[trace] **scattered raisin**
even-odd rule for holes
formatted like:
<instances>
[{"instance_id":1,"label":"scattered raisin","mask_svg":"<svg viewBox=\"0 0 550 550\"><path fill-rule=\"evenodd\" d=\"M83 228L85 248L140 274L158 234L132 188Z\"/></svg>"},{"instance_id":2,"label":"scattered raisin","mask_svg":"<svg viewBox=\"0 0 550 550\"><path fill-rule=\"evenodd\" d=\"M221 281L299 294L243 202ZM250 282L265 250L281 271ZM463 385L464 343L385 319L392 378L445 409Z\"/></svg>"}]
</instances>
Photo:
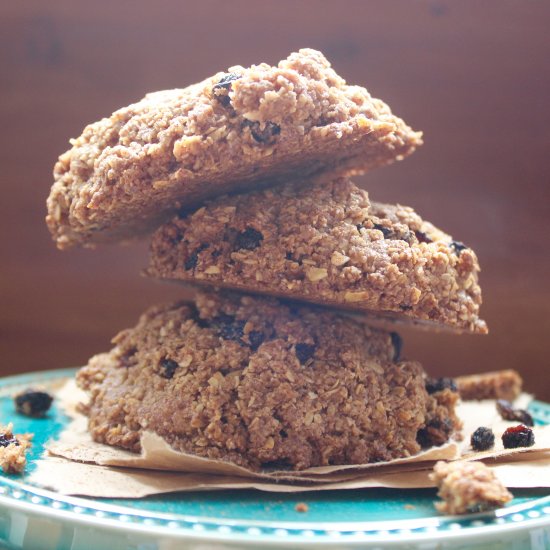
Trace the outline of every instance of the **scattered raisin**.
<instances>
[{"instance_id":1,"label":"scattered raisin","mask_svg":"<svg viewBox=\"0 0 550 550\"><path fill-rule=\"evenodd\" d=\"M479 451L484 451L493 448L495 440L494 432L489 428L484 427L480 427L475 430L471 436L471 445L474 450Z\"/></svg>"},{"instance_id":2,"label":"scattered raisin","mask_svg":"<svg viewBox=\"0 0 550 550\"><path fill-rule=\"evenodd\" d=\"M431 420L422 428L417 433L417 442L424 448L441 445L447 442L453 431L453 424L449 418L445 418L442 422L438 417Z\"/></svg>"},{"instance_id":3,"label":"scattered raisin","mask_svg":"<svg viewBox=\"0 0 550 550\"><path fill-rule=\"evenodd\" d=\"M262 233L258 231L253 228L249 227L237 235L234 249L237 250L244 249L249 250L253 250L257 248L260 244L264 237Z\"/></svg>"},{"instance_id":4,"label":"scattered raisin","mask_svg":"<svg viewBox=\"0 0 550 550\"><path fill-rule=\"evenodd\" d=\"M252 136L256 142L261 143L273 143L274 139L276 135L280 134L281 129L278 125L269 121L266 122L262 130L259 121L251 121L245 120L244 125L245 127L249 127Z\"/></svg>"},{"instance_id":5,"label":"scattered raisin","mask_svg":"<svg viewBox=\"0 0 550 550\"><path fill-rule=\"evenodd\" d=\"M225 93L216 93L216 91L225 90L227 93L231 88L232 82L241 78L241 75L234 73L228 73L222 77L218 83L213 86L212 91L217 100L224 106L228 106L230 103L230 97Z\"/></svg>"},{"instance_id":6,"label":"scattered raisin","mask_svg":"<svg viewBox=\"0 0 550 550\"><path fill-rule=\"evenodd\" d=\"M265 338L264 334L258 331L252 331L248 333L248 339L252 350L255 351L258 349L263 342Z\"/></svg>"},{"instance_id":7,"label":"scattered raisin","mask_svg":"<svg viewBox=\"0 0 550 550\"><path fill-rule=\"evenodd\" d=\"M392 344L394 348L394 350L393 361L396 362L400 360L402 348L402 340L401 336L397 333L396 332L392 332L390 333L391 339Z\"/></svg>"},{"instance_id":8,"label":"scattered raisin","mask_svg":"<svg viewBox=\"0 0 550 550\"><path fill-rule=\"evenodd\" d=\"M17 412L26 416L38 418L44 416L49 409L53 401L53 397L46 392L32 389L28 389L15 396L15 405Z\"/></svg>"},{"instance_id":9,"label":"scattered raisin","mask_svg":"<svg viewBox=\"0 0 550 550\"><path fill-rule=\"evenodd\" d=\"M313 355L315 351L315 345L311 344L301 343L295 344L295 352L298 359L300 363L305 364Z\"/></svg>"},{"instance_id":10,"label":"scattered raisin","mask_svg":"<svg viewBox=\"0 0 550 550\"><path fill-rule=\"evenodd\" d=\"M162 358L159 364L161 368L160 375L164 378L169 379L173 378L174 374L176 370L179 366L177 362L173 360L166 358Z\"/></svg>"},{"instance_id":11,"label":"scattered raisin","mask_svg":"<svg viewBox=\"0 0 550 550\"><path fill-rule=\"evenodd\" d=\"M414 233L418 241L418 242L423 243L428 243L428 244L433 242L433 240L429 237L425 233L421 231L415 230Z\"/></svg>"},{"instance_id":12,"label":"scattered raisin","mask_svg":"<svg viewBox=\"0 0 550 550\"><path fill-rule=\"evenodd\" d=\"M535 441L533 430L521 424L520 425L508 428L502 435L502 441L505 449L523 447L530 447L534 445Z\"/></svg>"},{"instance_id":13,"label":"scattered raisin","mask_svg":"<svg viewBox=\"0 0 550 550\"><path fill-rule=\"evenodd\" d=\"M203 251L209 247L209 244L203 243L194 251L193 251L185 261L184 266L186 270L194 269L197 265L198 261L198 255Z\"/></svg>"},{"instance_id":14,"label":"scattered raisin","mask_svg":"<svg viewBox=\"0 0 550 550\"><path fill-rule=\"evenodd\" d=\"M8 433L0 433L0 447L6 447L11 444L18 446L20 445L19 441L17 439L11 432L6 432Z\"/></svg>"},{"instance_id":15,"label":"scattered raisin","mask_svg":"<svg viewBox=\"0 0 550 550\"><path fill-rule=\"evenodd\" d=\"M451 378L444 377L440 378L428 378L426 381L425 386L428 393L431 394L448 389L453 392L458 392L457 387L455 381Z\"/></svg>"},{"instance_id":16,"label":"scattered raisin","mask_svg":"<svg viewBox=\"0 0 550 550\"><path fill-rule=\"evenodd\" d=\"M526 410L520 409L514 409L512 404L508 401L503 399L499 399L496 403L496 408L501 417L505 420L516 421L521 423L527 426L534 426L534 422L532 417Z\"/></svg>"},{"instance_id":17,"label":"scattered raisin","mask_svg":"<svg viewBox=\"0 0 550 550\"><path fill-rule=\"evenodd\" d=\"M468 248L468 247L461 242L452 240L454 241L451 241L450 246L452 248L456 255L460 255L461 251Z\"/></svg>"},{"instance_id":18,"label":"scattered raisin","mask_svg":"<svg viewBox=\"0 0 550 550\"><path fill-rule=\"evenodd\" d=\"M384 226L380 224L374 224L374 229L381 231L383 233L384 239L388 239L392 237L393 233L391 229Z\"/></svg>"}]
</instances>

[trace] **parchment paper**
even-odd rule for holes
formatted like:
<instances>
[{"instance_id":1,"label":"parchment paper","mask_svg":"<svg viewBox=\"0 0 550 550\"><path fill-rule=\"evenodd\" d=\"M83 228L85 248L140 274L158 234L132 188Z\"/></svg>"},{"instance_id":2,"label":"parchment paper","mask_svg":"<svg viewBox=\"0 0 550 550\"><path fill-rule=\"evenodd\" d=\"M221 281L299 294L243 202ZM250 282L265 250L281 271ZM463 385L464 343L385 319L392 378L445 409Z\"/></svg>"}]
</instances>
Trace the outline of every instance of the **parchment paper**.
<instances>
[{"instance_id":1,"label":"parchment paper","mask_svg":"<svg viewBox=\"0 0 550 550\"><path fill-rule=\"evenodd\" d=\"M142 451L141 455L93 442L86 429L87 419L76 412L76 404L87 398L70 380L55 396L72 420L58 440L47 445L48 452L38 462L30 481L62 493L102 497L138 498L148 495L179 491L250 488L276 492L288 492L377 487L414 488L434 486L427 476L437 460L483 460L493 467L503 482L510 487L550 487L550 426L535 427L536 443L534 447L504 450L499 436L507 426L517 424L501 420L496 410L494 401L466 402L459 405L458 414L464 423L464 441L451 443L422 452L412 457L372 464L318 467L296 472L291 471L257 472L221 461L202 458L176 451L155 433L145 432L141 438ZM469 436L480 424L480 418L483 425L494 428L496 444L493 450L482 453L474 453L469 446ZM527 406L531 396L522 393L515 405L522 408Z\"/></svg>"}]
</instances>

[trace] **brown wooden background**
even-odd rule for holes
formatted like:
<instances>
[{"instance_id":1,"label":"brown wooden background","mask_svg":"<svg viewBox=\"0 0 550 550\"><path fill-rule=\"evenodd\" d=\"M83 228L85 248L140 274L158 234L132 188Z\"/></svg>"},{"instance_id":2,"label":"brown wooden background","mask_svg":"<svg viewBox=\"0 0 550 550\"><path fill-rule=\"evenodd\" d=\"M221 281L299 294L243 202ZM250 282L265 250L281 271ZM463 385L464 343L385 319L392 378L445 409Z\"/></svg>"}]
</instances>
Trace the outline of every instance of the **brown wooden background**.
<instances>
[{"instance_id":1,"label":"brown wooden background","mask_svg":"<svg viewBox=\"0 0 550 550\"><path fill-rule=\"evenodd\" d=\"M182 295L179 288L142 279L139 274L146 261L146 245L57 252L43 222L53 163L85 125L153 90L184 86L235 63L275 62L300 46L323 49L337 70L351 82L362 84L425 134L425 146L407 161L373 173L362 180L374 199L412 205L427 218L477 250L481 263L485 302L482 312L492 330L488 337L406 333L406 354L421 359L432 372L454 374L512 367L523 372L529 390L550 401L550 378L547 374L550 351L550 32L550 3L541 1L465 0L460 2L395 0L365 1L127 1L97 0L93 2L5 2L0 10L0 186L1 303L0 308L1 374L79 365L95 352L106 350L114 332L131 324L147 305Z\"/></svg>"}]
</instances>

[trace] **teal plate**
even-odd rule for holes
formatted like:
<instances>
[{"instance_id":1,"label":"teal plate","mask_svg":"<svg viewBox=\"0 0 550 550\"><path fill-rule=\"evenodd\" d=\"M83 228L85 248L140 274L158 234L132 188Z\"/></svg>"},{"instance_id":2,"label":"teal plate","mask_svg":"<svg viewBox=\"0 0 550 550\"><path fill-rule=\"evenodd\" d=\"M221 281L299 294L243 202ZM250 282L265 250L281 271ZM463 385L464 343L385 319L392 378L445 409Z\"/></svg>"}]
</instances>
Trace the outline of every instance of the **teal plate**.
<instances>
[{"instance_id":1,"label":"teal plate","mask_svg":"<svg viewBox=\"0 0 550 550\"><path fill-rule=\"evenodd\" d=\"M401 548L414 549L479 548L491 550L532 548L538 550L550 548L550 490L514 490L515 499L508 506L490 513L470 515L465 517L438 515L433 506L435 490L405 490L373 489L294 494L277 494L254 491L226 491L179 493L139 499L101 499L67 497L29 484L27 478L46 441L57 436L69 420L54 404L46 419L32 419L16 414L12 399L13 394L30 385L52 386L73 375L74 369L27 374L0 379L0 420L4 423L13 421L18 432L35 433L27 470L23 476L3 475L0 479L0 543L3 548L51 548L74 550L102 548L148 550L180 548L206 549L231 548ZM538 424L550 423L550 405L534 401L529 409ZM302 513L295 511L296 503L307 502L308 512Z\"/></svg>"}]
</instances>

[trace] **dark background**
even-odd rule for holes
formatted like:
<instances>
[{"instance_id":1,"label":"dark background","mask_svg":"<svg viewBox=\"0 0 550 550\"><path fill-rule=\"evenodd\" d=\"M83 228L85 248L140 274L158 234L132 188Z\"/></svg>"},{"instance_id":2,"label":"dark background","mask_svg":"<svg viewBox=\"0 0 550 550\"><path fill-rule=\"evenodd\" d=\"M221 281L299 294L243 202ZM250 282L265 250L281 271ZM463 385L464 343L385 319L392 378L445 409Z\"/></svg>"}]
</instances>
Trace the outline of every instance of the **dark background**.
<instances>
[{"instance_id":1,"label":"dark background","mask_svg":"<svg viewBox=\"0 0 550 550\"><path fill-rule=\"evenodd\" d=\"M132 324L147 305L181 296L181 288L143 279L138 275L147 262L147 244L57 252L43 222L53 163L85 125L154 90L187 85L234 64L274 63L300 47L320 48L349 82L364 85L412 126L425 132L425 145L405 161L361 178L374 200L408 204L432 222L475 249L481 261L484 296L482 314L490 326L490 336L457 336L409 331L405 334L405 354L420 359L433 374L454 374L515 367L524 375L527 389L550 401L550 377L546 376L550 349L550 161L550 3L541 1L467 0L461 2L431 1L215 1L3 2L0 19L0 240L2 264L0 279L0 374L81 365L93 354L108 349L110 338L120 329Z\"/></svg>"}]
</instances>

